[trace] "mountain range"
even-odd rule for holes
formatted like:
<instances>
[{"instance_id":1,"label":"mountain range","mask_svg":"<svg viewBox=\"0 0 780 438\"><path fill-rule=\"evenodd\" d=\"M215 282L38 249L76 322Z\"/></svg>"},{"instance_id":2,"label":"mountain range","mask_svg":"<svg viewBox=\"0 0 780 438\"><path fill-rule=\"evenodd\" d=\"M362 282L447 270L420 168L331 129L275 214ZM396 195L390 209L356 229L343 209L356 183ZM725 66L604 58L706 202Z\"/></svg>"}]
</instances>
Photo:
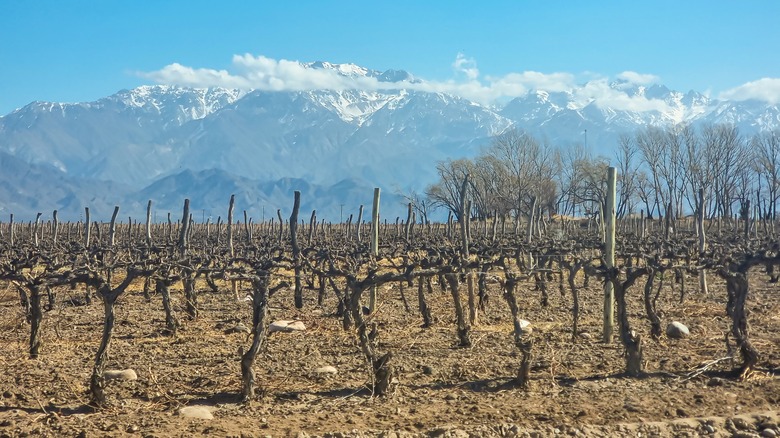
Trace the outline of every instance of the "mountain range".
<instances>
[{"instance_id":1,"label":"mountain range","mask_svg":"<svg viewBox=\"0 0 780 438\"><path fill-rule=\"evenodd\" d=\"M245 210L256 221L275 216L277 208L288 218L295 190L302 190L303 214L317 208L319 218L336 221L357 213L359 204L370 208L373 187L382 187L382 217L392 221L406 213L402 193L422 190L437 179L435 168L437 161L475 156L496 135L515 126L562 148L584 143L596 153L610 156L620 134L633 133L642 128L684 122L698 124L732 123L745 135L780 127L780 108L763 102L717 100L694 91L683 93L658 85L641 85L623 81L609 83L607 90L619 97L612 106L585 93L591 83L568 91L534 90L500 105L484 105L446 93L425 91L421 81L401 69L380 72L349 64L305 63L306 68L328 70L350 79L373 78L382 87L284 91L201 89L162 85L142 86L87 103L34 102L0 118L0 219L11 213L24 220L57 209L62 220L80 220L85 206L99 219L109 218L115 204L121 207L120 217L144 218L147 200L151 199L159 221L170 211L175 219L186 197L191 199L192 210L210 218L225 217L230 194L237 194L237 211Z\"/></svg>"}]
</instances>

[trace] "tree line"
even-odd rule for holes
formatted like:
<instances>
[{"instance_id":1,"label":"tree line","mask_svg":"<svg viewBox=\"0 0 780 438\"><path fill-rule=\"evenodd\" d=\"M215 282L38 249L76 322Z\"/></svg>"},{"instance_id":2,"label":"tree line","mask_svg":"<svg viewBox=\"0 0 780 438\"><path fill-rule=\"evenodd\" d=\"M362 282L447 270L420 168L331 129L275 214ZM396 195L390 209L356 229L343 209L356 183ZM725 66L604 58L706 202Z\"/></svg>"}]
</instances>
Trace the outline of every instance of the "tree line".
<instances>
[{"instance_id":1,"label":"tree line","mask_svg":"<svg viewBox=\"0 0 780 438\"><path fill-rule=\"evenodd\" d=\"M621 134L613 157L598 156L581 144L566 149L557 147L520 130L512 129L492 138L489 144L473 159L448 160L437 163L438 181L426 188L424 194L407 196L424 222L431 211L440 207L459 217L462 185L468 174L468 189L471 200L470 216L480 219L515 219L517 223L523 218L560 215L582 217L600 214L606 201L606 169L611 165L618 169L617 218L643 215L648 218L667 217L671 220L697 212L700 205L707 219L760 217L775 220L780 186L780 130L761 132L750 137L742 134L736 126L723 124L698 126L685 124L663 127L652 126L631 134Z\"/></svg>"}]
</instances>

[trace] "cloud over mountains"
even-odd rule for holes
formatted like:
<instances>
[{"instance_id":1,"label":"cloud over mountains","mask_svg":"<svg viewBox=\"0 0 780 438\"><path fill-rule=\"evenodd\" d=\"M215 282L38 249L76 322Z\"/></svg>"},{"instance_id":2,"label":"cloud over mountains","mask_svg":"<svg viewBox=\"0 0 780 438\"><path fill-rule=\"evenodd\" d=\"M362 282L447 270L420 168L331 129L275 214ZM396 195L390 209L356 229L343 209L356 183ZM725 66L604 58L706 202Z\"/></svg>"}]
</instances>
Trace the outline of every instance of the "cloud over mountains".
<instances>
[{"instance_id":1,"label":"cloud over mountains","mask_svg":"<svg viewBox=\"0 0 780 438\"><path fill-rule=\"evenodd\" d=\"M452 64L454 79L444 80L426 80L409 76L391 81L354 64L339 64L337 69L319 68L323 63L311 63L282 59L278 60L260 55L245 54L233 56L230 69L214 69L206 67L194 67L173 63L155 71L138 73L143 77L160 84L176 85L190 87L220 87L236 89L270 91L347 90L380 91L407 90L453 94L484 105L492 105L527 95L530 91L567 92L574 96L574 101L584 106L594 102L598 107L640 112L670 110L666 101L631 92L637 87L661 83L657 75L632 71L621 72L613 78L564 72L545 73L534 71L513 72L499 76L482 76L476 60L459 52ZM720 98L730 100L758 100L773 104L780 102L780 78L763 78L720 93ZM614 87L615 80L625 83L625 87Z\"/></svg>"}]
</instances>

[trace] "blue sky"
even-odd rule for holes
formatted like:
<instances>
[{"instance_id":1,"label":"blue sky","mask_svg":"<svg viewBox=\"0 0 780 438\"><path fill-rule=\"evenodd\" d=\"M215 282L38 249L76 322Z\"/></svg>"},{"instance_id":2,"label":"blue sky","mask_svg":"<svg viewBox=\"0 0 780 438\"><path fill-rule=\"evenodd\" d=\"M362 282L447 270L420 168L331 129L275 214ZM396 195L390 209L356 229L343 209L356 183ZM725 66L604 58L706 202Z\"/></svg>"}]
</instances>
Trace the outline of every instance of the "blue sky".
<instances>
[{"instance_id":1,"label":"blue sky","mask_svg":"<svg viewBox=\"0 0 780 438\"><path fill-rule=\"evenodd\" d=\"M659 82L679 91L697 90L718 98L757 98L780 103L780 1L484 1L299 1L295 2L223 1L41 1L1 0L0 11L0 116L36 100L69 102L92 101L124 89L152 83L178 83L186 85L238 85L248 87L303 87L316 82L296 80L286 61L352 63L376 70L403 69L429 82L434 89L455 92L484 102L534 89L563 87L596 79L632 78L637 82Z\"/></svg>"}]
</instances>

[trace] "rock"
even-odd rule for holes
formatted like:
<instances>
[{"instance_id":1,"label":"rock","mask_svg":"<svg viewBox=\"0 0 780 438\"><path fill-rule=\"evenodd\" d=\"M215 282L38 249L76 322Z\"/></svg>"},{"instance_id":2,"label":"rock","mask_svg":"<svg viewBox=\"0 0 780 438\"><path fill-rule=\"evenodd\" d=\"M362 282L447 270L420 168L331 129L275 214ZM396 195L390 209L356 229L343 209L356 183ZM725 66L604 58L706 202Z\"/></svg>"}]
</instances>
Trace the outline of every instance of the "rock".
<instances>
[{"instance_id":1,"label":"rock","mask_svg":"<svg viewBox=\"0 0 780 438\"><path fill-rule=\"evenodd\" d=\"M212 413L211 408L204 406L187 406L182 408L178 410L179 415L189 418L194 418L206 420L210 420L214 418Z\"/></svg>"},{"instance_id":2,"label":"rock","mask_svg":"<svg viewBox=\"0 0 780 438\"><path fill-rule=\"evenodd\" d=\"M226 334L237 333L250 333L250 329L245 325L243 323L239 323L234 326L226 330L225 331Z\"/></svg>"},{"instance_id":3,"label":"rock","mask_svg":"<svg viewBox=\"0 0 780 438\"><path fill-rule=\"evenodd\" d=\"M708 424L705 424L703 427L704 431L708 434L714 434L716 430L715 429L712 425Z\"/></svg>"},{"instance_id":4,"label":"rock","mask_svg":"<svg viewBox=\"0 0 780 438\"><path fill-rule=\"evenodd\" d=\"M732 417L732 422L735 428L742 430L754 430L754 428L752 424L746 419L741 417L734 417L733 419Z\"/></svg>"},{"instance_id":5,"label":"rock","mask_svg":"<svg viewBox=\"0 0 780 438\"><path fill-rule=\"evenodd\" d=\"M593 335L587 332L581 332L580 334L579 332L579 337L583 338L584 339L588 340L592 339Z\"/></svg>"},{"instance_id":6,"label":"rock","mask_svg":"<svg viewBox=\"0 0 780 438\"><path fill-rule=\"evenodd\" d=\"M761 432L761 436L767 438L774 438L778 435L776 431L772 429L765 429Z\"/></svg>"},{"instance_id":7,"label":"rock","mask_svg":"<svg viewBox=\"0 0 780 438\"><path fill-rule=\"evenodd\" d=\"M278 332L285 332L304 331L306 328L302 321L280 320L281 321L276 321L270 324L268 331L269 333Z\"/></svg>"},{"instance_id":8,"label":"rock","mask_svg":"<svg viewBox=\"0 0 780 438\"><path fill-rule=\"evenodd\" d=\"M127 369L123 370L104 370L104 378L107 380L127 380L129 381L138 379L137 373L132 369Z\"/></svg>"},{"instance_id":9,"label":"rock","mask_svg":"<svg viewBox=\"0 0 780 438\"><path fill-rule=\"evenodd\" d=\"M318 374L337 374L338 372L336 368L332 366L328 365L324 366L322 366L315 369L314 372Z\"/></svg>"},{"instance_id":10,"label":"rock","mask_svg":"<svg viewBox=\"0 0 780 438\"><path fill-rule=\"evenodd\" d=\"M528 335L532 334L533 330L532 325L529 321L523 319L519 319L519 324L521 332L521 335Z\"/></svg>"},{"instance_id":11,"label":"rock","mask_svg":"<svg viewBox=\"0 0 780 438\"><path fill-rule=\"evenodd\" d=\"M666 329L666 333L667 337L674 339L680 339L687 338L690 333L688 327L678 321L674 321L668 325Z\"/></svg>"}]
</instances>

